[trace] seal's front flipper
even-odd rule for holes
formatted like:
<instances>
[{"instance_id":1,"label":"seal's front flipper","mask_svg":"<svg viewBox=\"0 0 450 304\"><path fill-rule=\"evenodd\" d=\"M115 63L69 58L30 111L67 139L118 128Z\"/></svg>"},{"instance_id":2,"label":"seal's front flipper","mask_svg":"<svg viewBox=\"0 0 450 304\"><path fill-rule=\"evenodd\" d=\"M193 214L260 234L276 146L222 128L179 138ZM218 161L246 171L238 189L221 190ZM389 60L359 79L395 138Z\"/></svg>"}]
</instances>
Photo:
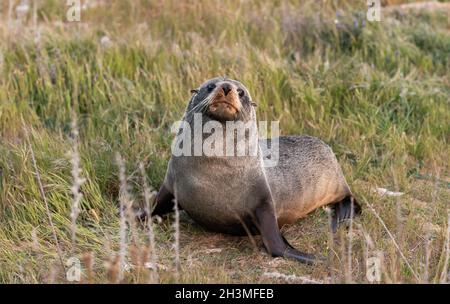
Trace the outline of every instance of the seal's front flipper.
<instances>
[{"instance_id":1,"label":"seal's front flipper","mask_svg":"<svg viewBox=\"0 0 450 304\"><path fill-rule=\"evenodd\" d=\"M256 209L255 214L257 223L256 224L261 234L266 250L273 256L277 256L289 258L297 260L303 263L312 264L316 261L315 257L313 255L300 252L291 246L282 235L279 230L274 209L270 201L264 203Z\"/></svg>"},{"instance_id":2,"label":"seal's front flipper","mask_svg":"<svg viewBox=\"0 0 450 304\"><path fill-rule=\"evenodd\" d=\"M159 216L172 212L174 208L174 196L163 184L160 189L156 197L155 206L152 212L151 213L152 216L158 215Z\"/></svg>"},{"instance_id":3,"label":"seal's front flipper","mask_svg":"<svg viewBox=\"0 0 450 304\"><path fill-rule=\"evenodd\" d=\"M339 202L331 205L332 213L331 224L331 228L334 234L337 230L337 226L341 224L346 222L355 216L361 214L361 207L358 203L353 196L349 195Z\"/></svg>"}]
</instances>

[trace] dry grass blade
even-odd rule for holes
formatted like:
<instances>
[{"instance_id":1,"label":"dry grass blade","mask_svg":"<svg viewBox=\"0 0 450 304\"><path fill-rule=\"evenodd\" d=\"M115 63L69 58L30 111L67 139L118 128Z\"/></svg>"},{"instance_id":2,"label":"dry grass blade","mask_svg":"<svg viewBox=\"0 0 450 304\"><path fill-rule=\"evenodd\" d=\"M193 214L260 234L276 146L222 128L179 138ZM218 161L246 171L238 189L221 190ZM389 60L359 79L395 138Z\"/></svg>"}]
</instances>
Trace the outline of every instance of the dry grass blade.
<instances>
[{"instance_id":1,"label":"dry grass blade","mask_svg":"<svg viewBox=\"0 0 450 304\"><path fill-rule=\"evenodd\" d=\"M312 279L307 277L301 276L291 275L287 275L277 272L266 272L262 274L265 277L274 279L278 279L290 282L298 282L310 284L323 284L324 282Z\"/></svg>"},{"instance_id":2,"label":"dry grass blade","mask_svg":"<svg viewBox=\"0 0 450 304\"><path fill-rule=\"evenodd\" d=\"M151 203L151 196L152 192L148 184L143 163L139 162L139 167L141 175L143 187L144 196L145 204L145 210L147 217L147 225L149 242L150 250L150 263L154 266L154 270L150 270L150 274L149 281L152 282L158 282L159 278L158 277L157 260L157 256L155 243L155 239L153 225L153 221L151 217L152 208Z\"/></svg>"},{"instance_id":3,"label":"dry grass blade","mask_svg":"<svg viewBox=\"0 0 450 304\"><path fill-rule=\"evenodd\" d=\"M80 202L83 196L80 190L81 186L86 180L80 176L81 168L80 170L80 165L79 144L78 140L79 132L76 117L74 113L72 123L72 130L71 139L72 149L70 153L71 158L70 159L72 167L71 173L73 181L71 189L72 195L72 207L70 215L71 219L72 248L73 253L76 246L76 223L78 216L80 212Z\"/></svg>"},{"instance_id":4,"label":"dry grass blade","mask_svg":"<svg viewBox=\"0 0 450 304\"><path fill-rule=\"evenodd\" d=\"M174 229L174 239L175 261L174 259L175 267L175 277L177 282L179 281L181 268L180 255L180 224L178 203L176 199L174 199L174 221L173 225Z\"/></svg>"},{"instance_id":5,"label":"dry grass blade","mask_svg":"<svg viewBox=\"0 0 450 304\"><path fill-rule=\"evenodd\" d=\"M394 237L382 219L370 203L368 203L365 199L366 204L369 208L369 209L375 216L388 234L392 241L396 249L399 253L401 257L413 275L417 282L420 282L420 279L416 272L412 267L406 258Z\"/></svg>"},{"instance_id":6,"label":"dry grass blade","mask_svg":"<svg viewBox=\"0 0 450 304\"><path fill-rule=\"evenodd\" d=\"M444 265L441 274L439 282L442 284L448 283L448 276L450 257L450 210L448 210L447 231L446 235L445 248L445 256Z\"/></svg>"},{"instance_id":7,"label":"dry grass blade","mask_svg":"<svg viewBox=\"0 0 450 304\"><path fill-rule=\"evenodd\" d=\"M38 169L34 152L33 148L29 139L29 135L28 130L23 120L22 119L22 124L27 144L30 150L33 165L35 172L36 178L41 196L44 203L47 216L52 232L52 234L55 244L57 251L57 253L61 267L65 272L65 266L62 255L62 251L58 239L56 229L53 222L52 217L47 199L45 193L40 174Z\"/></svg>"},{"instance_id":8,"label":"dry grass blade","mask_svg":"<svg viewBox=\"0 0 450 304\"><path fill-rule=\"evenodd\" d=\"M353 235L353 227L354 207L354 200L352 196L351 201L350 221L349 225L348 238L347 259L346 279L347 283L351 283L353 281L352 276L353 269L352 264L352 260L353 256L352 255Z\"/></svg>"},{"instance_id":9,"label":"dry grass blade","mask_svg":"<svg viewBox=\"0 0 450 304\"><path fill-rule=\"evenodd\" d=\"M120 210L120 223L119 230L120 244L118 266L118 282L122 281L124 278L124 272L126 263L127 245L126 235L127 227L127 221L126 219L128 211L130 207L130 201L128 191L128 187L126 175L126 170L125 163L121 155L118 152L116 155L116 162L119 168L119 172L120 188L119 192Z\"/></svg>"}]
</instances>

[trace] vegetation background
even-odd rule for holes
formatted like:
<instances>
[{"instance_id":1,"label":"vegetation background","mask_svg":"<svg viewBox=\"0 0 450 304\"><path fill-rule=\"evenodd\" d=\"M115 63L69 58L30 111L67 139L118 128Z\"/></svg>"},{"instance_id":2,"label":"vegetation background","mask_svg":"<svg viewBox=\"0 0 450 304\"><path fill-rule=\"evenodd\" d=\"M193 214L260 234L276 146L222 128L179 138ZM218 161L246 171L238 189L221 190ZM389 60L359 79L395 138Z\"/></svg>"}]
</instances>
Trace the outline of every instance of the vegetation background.
<instances>
[{"instance_id":1,"label":"vegetation background","mask_svg":"<svg viewBox=\"0 0 450 304\"><path fill-rule=\"evenodd\" d=\"M372 282L374 257L380 261L380 282L449 282L450 108L450 40L449 3L435 3L424 8L415 5L397 6L408 1L384 1L380 22L366 21L366 1L298 1L214 0L210 1L140 0L82 1L81 22L67 22L67 1L49 0L0 0L0 283L67 282L67 270L75 275L76 257L80 260L82 282L187 282L191 283L284 282ZM171 124L180 119L190 96L189 90L216 75L226 75L244 82L257 102L259 120L279 120L282 134L308 134L322 138L334 149L353 190L363 206L363 215L353 222L351 231L342 229L334 236L329 233L327 211L320 209L294 225L282 229L295 248L329 257L327 263L310 267L288 260L270 258L260 247L258 237L253 244L248 238L216 234L205 231L184 214L154 223L128 223L131 205L146 205L162 181L170 154Z\"/></svg>"}]
</instances>

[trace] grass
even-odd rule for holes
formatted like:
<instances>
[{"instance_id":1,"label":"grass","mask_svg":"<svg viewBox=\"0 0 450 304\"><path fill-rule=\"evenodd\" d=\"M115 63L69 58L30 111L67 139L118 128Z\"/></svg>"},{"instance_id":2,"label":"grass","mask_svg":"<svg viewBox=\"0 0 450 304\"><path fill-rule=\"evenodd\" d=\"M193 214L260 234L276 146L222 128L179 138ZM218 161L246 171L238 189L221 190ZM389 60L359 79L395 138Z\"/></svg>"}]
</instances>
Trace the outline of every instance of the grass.
<instances>
[{"instance_id":1,"label":"grass","mask_svg":"<svg viewBox=\"0 0 450 304\"><path fill-rule=\"evenodd\" d=\"M121 282L192 282L196 283L283 282L283 277L264 274L277 272L299 281L344 282L366 282L366 259L375 256L382 256L382 282L448 282L448 240L450 189L449 163L450 105L450 26L447 12L426 10L390 13L382 16L382 22L365 22L365 7L363 1L176 1L91 1L100 5L81 11L82 23L65 23L65 6L54 0L40 0L33 20L33 8L20 21L13 10L8 18L8 3L2 5L0 27L0 282L15 283L67 282L63 263L73 256L81 260L83 282L117 282L120 278L118 265L125 248L126 268ZM363 206L363 215L354 222L351 236L342 228L334 238L329 235L327 213L321 209L282 231L295 247L329 257L330 263L313 267L286 260L270 258L248 239L206 232L180 211L179 240L174 234L173 218L153 224L154 243L151 247L148 229L134 225L121 228L120 205L144 204L162 181L170 154L170 125L182 116L192 88L217 75L226 75L244 82L258 104L259 120L279 120L282 134L307 134L319 137L331 145L353 190ZM72 168L74 144L71 127L73 113L78 119L79 179L85 179L80 188L79 213L73 228ZM379 187L406 193L401 197L380 196L373 190ZM145 266L148 261L159 267L157 277ZM123 159L123 169L116 163L117 152ZM176 252L180 260L180 271L175 264ZM151 260L153 246L158 261ZM59 255L53 232L62 251ZM180 250L172 248L177 240ZM44 200L38 183L43 185ZM71 242L76 230L75 246ZM32 152L37 160L34 168Z\"/></svg>"}]
</instances>

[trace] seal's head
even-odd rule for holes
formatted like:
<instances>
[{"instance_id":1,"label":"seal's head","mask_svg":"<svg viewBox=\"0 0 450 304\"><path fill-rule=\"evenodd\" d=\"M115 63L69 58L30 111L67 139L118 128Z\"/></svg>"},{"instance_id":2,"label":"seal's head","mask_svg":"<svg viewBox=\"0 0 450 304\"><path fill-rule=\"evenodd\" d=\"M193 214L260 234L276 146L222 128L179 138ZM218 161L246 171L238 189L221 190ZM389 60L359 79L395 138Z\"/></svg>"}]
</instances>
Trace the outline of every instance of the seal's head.
<instances>
[{"instance_id":1,"label":"seal's head","mask_svg":"<svg viewBox=\"0 0 450 304\"><path fill-rule=\"evenodd\" d=\"M238 81L224 77L216 77L205 82L197 89L192 90L193 95L188 106L188 113L202 113L212 119L222 122L239 120L245 122L252 119L252 114L256 105L252 100L250 95L246 87Z\"/></svg>"}]
</instances>

